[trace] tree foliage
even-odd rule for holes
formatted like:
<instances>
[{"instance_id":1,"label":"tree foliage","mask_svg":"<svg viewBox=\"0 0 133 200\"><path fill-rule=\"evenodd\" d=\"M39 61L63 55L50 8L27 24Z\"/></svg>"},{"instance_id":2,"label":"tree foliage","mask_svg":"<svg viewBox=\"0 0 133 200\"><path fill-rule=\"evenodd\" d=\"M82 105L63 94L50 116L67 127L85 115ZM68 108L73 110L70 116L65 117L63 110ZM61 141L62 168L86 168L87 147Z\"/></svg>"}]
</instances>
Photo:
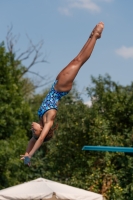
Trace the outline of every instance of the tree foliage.
<instances>
[{"instance_id":1,"label":"tree foliage","mask_svg":"<svg viewBox=\"0 0 133 200\"><path fill-rule=\"evenodd\" d=\"M0 117L1 115L0 123L1 129L0 138L3 139L9 138L18 128L18 127L22 129L23 131L28 130L27 122L31 117L30 108L28 104L24 101L22 90L22 86L23 82L19 78L24 68L19 61L18 61L14 59L14 55L10 53L6 53L3 44L0 48L0 99L0 105L1 103L0 112Z\"/></svg>"},{"instance_id":2,"label":"tree foliage","mask_svg":"<svg viewBox=\"0 0 133 200\"><path fill-rule=\"evenodd\" d=\"M78 92L75 88L66 96L62 98L54 125L58 124L58 128L55 132L54 138L50 141L43 144L32 159L32 166L29 168L22 163L19 159L19 155L24 152L28 141L31 135L29 131L31 120L38 121L37 110L46 94L47 94L47 89L40 94L35 94L32 89L32 93L28 93L26 89L34 87L34 83L29 79L22 76L26 69L22 64L21 60L17 60L14 53L6 50L4 44L1 44L0 49L0 122L0 175L1 173L0 186L1 189L40 177L39 176L64 183L91 191L103 194L108 200L129 200L133 199L133 158L132 153L120 153L116 152L112 153L106 152L82 151L83 145L91 145L118 146L133 147L133 83L125 87L113 82L108 74L104 77L100 76L97 78L92 77L92 87L87 89L87 93L92 102L92 106L89 107L83 103Z\"/></svg>"},{"instance_id":3,"label":"tree foliage","mask_svg":"<svg viewBox=\"0 0 133 200\"><path fill-rule=\"evenodd\" d=\"M0 122L0 144L1 148L0 155L0 167L1 181L0 186L1 188L6 187L13 184L19 183L20 180L25 180L19 174L19 170L22 171L22 165L19 159L19 156L23 150L24 151L26 145L24 144L28 141L27 138L27 134L29 131L29 124L32 120L32 115L31 110L28 103L25 102L22 90L22 86L23 80L19 78L22 72L23 72L24 68L18 60L15 60L14 55L11 53L6 51L4 44L1 44L0 49L0 106L0 117L1 115Z\"/></svg>"},{"instance_id":4,"label":"tree foliage","mask_svg":"<svg viewBox=\"0 0 133 200\"><path fill-rule=\"evenodd\" d=\"M92 99L92 107L89 108L77 99L77 101L73 101L73 96L67 96L63 99L62 99L57 118L59 124L59 128L53 140L47 146L48 153L45 157L44 173L44 177L51 178L54 180L58 181L95 192L103 194L108 199L132 199L133 195L133 190L132 186L133 182L132 175L133 177L133 159L132 154L114 152L116 153L102 152L85 152L81 150L84 145L91 145L118 146L133 147L133 131L132 127L133 117L133 92L132 88L133 84L131 86L123 87L120 85L113 82L109 76L101 77L100 75L97 79L93 77L92 78L93 87L87 89L89 97Z\"/></svg>"}]
</instances>

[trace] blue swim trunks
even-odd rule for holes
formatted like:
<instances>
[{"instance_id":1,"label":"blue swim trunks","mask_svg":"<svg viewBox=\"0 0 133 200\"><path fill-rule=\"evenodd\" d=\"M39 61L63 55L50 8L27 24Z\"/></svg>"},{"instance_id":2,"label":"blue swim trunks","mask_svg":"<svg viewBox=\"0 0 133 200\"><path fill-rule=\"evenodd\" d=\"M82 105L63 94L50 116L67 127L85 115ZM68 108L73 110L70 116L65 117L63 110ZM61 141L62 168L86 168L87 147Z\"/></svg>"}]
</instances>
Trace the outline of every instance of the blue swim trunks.
<instances>
[{"instance_id":1,"label":"blue swim trunks","mask_svg":"<svg viewBox=\"0 0 133 200\"><path fill-rule=\"evenodd\" d=\"M58 107L58 102L61 98L62 97L66 95L66 93L67 95L69 91L67 92L59 92L54 89L54 87L58 80L55 80L54 84L53 84L51 89L43 101L38 111L38 116L41 117L46 113L44 112L46 112L51 109L56 109L57 111Z\"/></svg>"}]
</instances>

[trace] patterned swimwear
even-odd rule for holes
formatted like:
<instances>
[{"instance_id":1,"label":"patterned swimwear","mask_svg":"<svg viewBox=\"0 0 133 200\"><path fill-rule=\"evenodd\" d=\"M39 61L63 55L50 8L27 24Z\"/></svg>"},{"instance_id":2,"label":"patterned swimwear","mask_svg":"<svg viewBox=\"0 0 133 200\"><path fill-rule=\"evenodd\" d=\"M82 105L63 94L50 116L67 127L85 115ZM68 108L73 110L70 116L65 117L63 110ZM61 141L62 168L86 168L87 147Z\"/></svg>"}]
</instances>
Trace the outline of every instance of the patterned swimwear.
<instances>
[{"instance_id":1,"label":"patterned swimwear","mask_svg":"<svg viewBox=\"0 0 133 200\"><path fill-rule=\"evenodd\" d=\"M41 117L45 114L44 113L51 109L55 109L58 110L58 102L61 98L62 97L66 95L66 93L67 95L69 91L67 92L60 92L55 90L54 87L58 80L55 80L54 84L53 84L51 89L50 91L45 98L42 103L38 111L38 116Z\"/></svg>"}]
</instances>

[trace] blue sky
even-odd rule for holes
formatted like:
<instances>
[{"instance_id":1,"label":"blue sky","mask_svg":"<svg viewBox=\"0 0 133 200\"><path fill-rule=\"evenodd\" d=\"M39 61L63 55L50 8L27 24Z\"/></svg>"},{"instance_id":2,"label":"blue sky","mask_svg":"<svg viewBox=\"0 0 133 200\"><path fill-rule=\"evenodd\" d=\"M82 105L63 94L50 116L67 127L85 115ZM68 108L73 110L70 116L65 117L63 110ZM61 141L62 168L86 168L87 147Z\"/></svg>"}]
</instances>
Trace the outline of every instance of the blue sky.
<instances>
[{"instance_id":1,"label":"blue sky","mask_svg":"<svg viewBox=\"0 0 133 200\"><path fill-rule=\"evenodd\" d=\"M133 25L132 21L133 17L133 0L56 0L0 0L0 41L6 41L7 28L13 25L13 35L19 35L19 39L16 45L16 50L20 49L18 53L27 49L29 42L26 35L28 35L34 44L37 44L40 40L44 40L44 44L41 51L46 57L47 63L35 65L32 70L39 73L43 76L48 75L54 80L61 69L67 65L78 53L86 41L92 29L98 22L103 21L105 25L105 28L101 39L97 41L95 48L91 57L84 65L76 77L77 89L83 94L82 96L85 102L89 100L84 94L84 88L91 84L91 75L96 77L100 74L104 76L106 73L110 75L113 81L117 82L123 85L130 84L133 79ZM28 65L28 60L23 64Z\"/></svg>"}]
</instances>

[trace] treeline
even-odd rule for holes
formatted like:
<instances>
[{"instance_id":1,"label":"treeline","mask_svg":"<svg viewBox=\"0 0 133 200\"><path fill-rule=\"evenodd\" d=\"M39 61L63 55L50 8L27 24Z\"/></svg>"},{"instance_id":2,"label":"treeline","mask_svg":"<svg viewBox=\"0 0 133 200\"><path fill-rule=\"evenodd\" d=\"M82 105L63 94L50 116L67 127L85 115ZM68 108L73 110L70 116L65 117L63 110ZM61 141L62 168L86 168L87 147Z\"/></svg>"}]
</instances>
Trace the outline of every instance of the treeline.
<instances>
[{"instance_id":1,"label":"treeline","mask_svg":"<svg viewBox=\"0 0 133 200\"><path fill-rule=\"evenodd\" d=\"M85 151L81 150L84 145L98 145L133 147L133 83L125 87L113 82L108 75L96 78L92 77L92 87L85 90L92 102L92 106L89 107L83 103L80 96L75 88L66 96L61 100L55 124L58 124L58 128L55 133L54 137L51 141L44 143L32 159L32 164L30 168L24 165L19 156L25 152L26 145L31 136L30 127L32 121L38 121L37 111L43 98L46 96L47 89L40 94L35 94L31 88L35 88L33 82L25 76L24 72L28 69L23 65L22 61L16 58L15 53L6 49L3 42L0 46L0 189L1 189L41 177L56 181L102 194L109 200L133 200L133 153L117 153Z\"/></svg>"}]
</instances>

